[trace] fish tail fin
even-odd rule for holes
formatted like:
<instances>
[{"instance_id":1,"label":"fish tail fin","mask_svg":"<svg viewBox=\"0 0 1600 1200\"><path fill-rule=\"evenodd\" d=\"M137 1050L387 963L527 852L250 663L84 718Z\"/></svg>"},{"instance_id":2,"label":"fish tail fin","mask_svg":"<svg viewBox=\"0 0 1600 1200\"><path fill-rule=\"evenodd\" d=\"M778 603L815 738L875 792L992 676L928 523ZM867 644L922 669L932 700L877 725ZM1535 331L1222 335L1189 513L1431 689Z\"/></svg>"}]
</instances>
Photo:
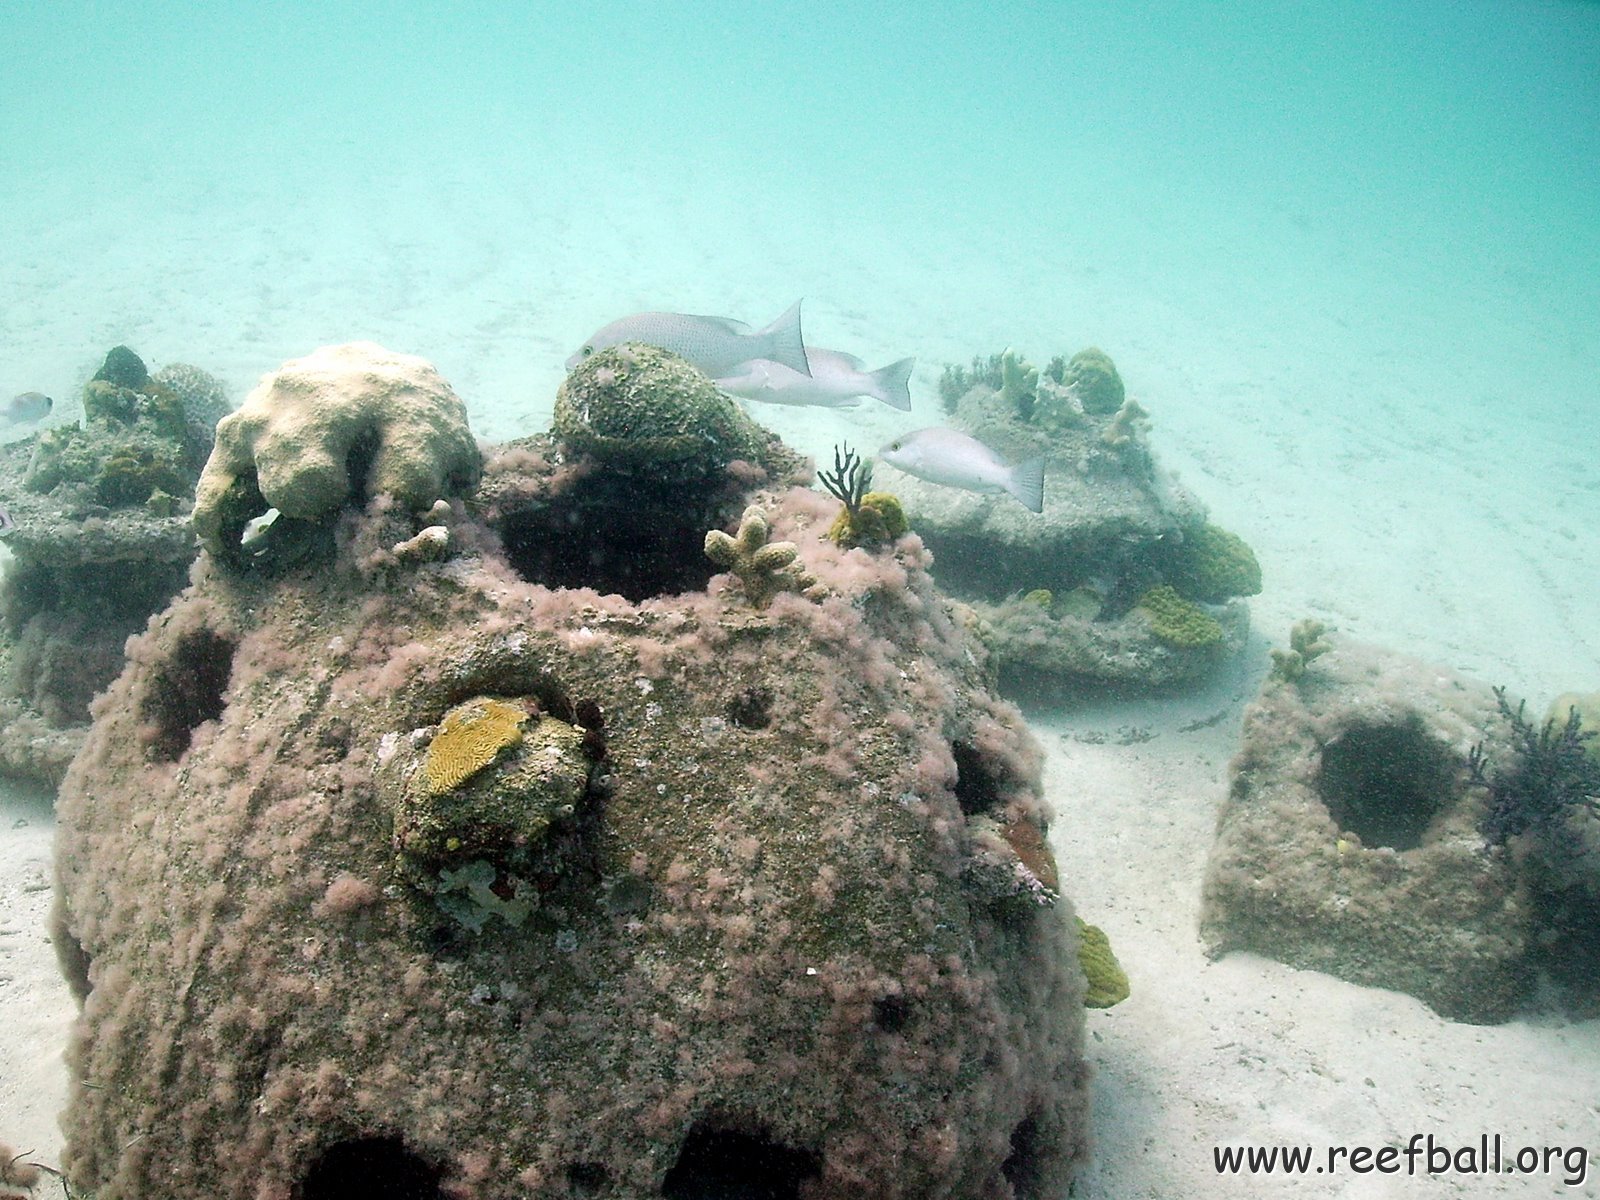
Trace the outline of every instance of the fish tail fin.
<instances>
[{"instance_id":1,"label":"fish tail fin","mask_svg":"<svg viewBox=\"0 0 1600 1200\"><path fill-rule=\"evenodd\" d=\"M1045 459L1041 456L1012 467L1010 479L1006 490L1032 512L1041 514L1043 507L1043 481Z\"/></svg>"},{"instance_id":2,"label":"fish tail fin","mask_svg":"<svg viewBox=\"0 0 1600 1200\"><path fill-rule=\"evenodd\" d=\"M912 404L909 389L909 380L916 358L904 358L870 373L870 377L874 382L875 390L873 395L897 410L911 412Z\"/></svg>"},{"instance_id":3,"label":"fish tail fin","mask_svg":"<svg viewBox=\"0 0 1600 1200\"><path fill-rule=\"evenodd\" d=\"M800 317L801 300L797 300L791 307L758 334L770 338L771 342L769 349L763 356L795 370L809 377L811 373L803 342Z\"/></svg>"}]
</instances>

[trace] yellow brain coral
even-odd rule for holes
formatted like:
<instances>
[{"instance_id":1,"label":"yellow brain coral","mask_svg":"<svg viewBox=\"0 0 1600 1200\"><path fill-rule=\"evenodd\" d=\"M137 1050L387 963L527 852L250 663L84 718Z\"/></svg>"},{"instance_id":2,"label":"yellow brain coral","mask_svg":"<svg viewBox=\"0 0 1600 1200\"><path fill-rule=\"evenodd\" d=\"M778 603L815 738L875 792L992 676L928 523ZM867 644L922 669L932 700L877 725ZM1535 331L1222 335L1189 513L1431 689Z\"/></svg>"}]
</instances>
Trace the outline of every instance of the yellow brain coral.
<instances>
[{"instance_id":1,"label":"yellow brain coral","mask_svg":"<svg viewBox=\"0 0 1600 1200\"><path fill-rule=\"evenodd\" d=\"M489 697L477 697L453 708L445 714L423 760L423 771L429 793L437 795L451 791L494 762L501 753L520 744L528 714L522 706Z\"/></svg>"}]
</instances>

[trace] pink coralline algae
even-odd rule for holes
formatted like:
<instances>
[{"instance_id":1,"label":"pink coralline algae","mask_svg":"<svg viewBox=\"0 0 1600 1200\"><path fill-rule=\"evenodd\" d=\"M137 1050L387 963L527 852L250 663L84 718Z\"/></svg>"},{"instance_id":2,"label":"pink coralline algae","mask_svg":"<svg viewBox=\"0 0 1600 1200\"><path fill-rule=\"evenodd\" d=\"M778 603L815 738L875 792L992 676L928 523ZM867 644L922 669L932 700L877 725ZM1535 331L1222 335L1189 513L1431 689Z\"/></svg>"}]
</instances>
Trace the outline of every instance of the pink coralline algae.
<instances>
[{"instance_id":1,"label":"pink coralline algae","mask_svg":"<svg viewBox=\"0 0 1600 1200\"><path fill-rule=\"evenodd\" d=\"M873 552L841 549L824 537L838 505L791 484L793 458L779 446L707 470L702 484L655 493L649 471L612 472L547 434L493 455L477 493L420 517L403 504L352 499L335 523L333 554L240 566L203 554L190 586L130 645L129 666L104 697L60 798L57 943L83 1008L72 1043L65 1168L74 1188L107 1200L301 1200L368 1195L636 1199L737 1193L822 1200L1042 1200L1062 1195L1088 1150L1082 995L1072 909L1049 856L1037 751L1016 711L991 693L982 652L932 583L915 533ZM760 610L702 554L706 529L734 530L750 505L821 586L813 596L778 590ZM525 712L519 730L452 786L428 786L425 765L446 713L480 697ZM423 521L449 525L448 551L434 560L393 554Z\"/></svg>"}]
</instances>

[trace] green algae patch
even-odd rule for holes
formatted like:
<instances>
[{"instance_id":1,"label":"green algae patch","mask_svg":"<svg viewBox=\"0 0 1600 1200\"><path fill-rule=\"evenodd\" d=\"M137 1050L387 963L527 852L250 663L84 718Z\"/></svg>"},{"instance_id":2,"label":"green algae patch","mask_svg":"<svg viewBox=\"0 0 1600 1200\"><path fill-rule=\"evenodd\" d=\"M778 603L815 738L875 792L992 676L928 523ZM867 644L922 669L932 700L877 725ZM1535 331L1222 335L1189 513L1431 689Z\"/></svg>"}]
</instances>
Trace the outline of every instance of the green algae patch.
<instances>
[{"instance_id":1,"label":"green algae patch","mask_svg":"<svg viewBox=\"0 0 1600 1200\"><path fill-rule=\"evenodd\" d=\"M1087 988L1084 1001L1086 1008L1108 1008L1128 998L1131 992L1128 978L1112 951L1108 936L1099 928L1076 918L1079 936L1078 957L1087 979Z\"/></svg>"}]
</instances>

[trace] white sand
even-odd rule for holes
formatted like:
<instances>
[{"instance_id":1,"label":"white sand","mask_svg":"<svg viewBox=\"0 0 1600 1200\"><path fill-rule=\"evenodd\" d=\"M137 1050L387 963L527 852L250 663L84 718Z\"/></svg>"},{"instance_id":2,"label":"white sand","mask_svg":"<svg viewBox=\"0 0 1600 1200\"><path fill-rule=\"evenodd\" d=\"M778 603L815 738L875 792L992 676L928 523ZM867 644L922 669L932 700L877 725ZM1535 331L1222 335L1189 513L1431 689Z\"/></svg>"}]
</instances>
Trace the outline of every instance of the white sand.
<instances>
[{"instance_id":1,"label":"white sand","mask_svg":"<svg viewBox=\"0 0 1600 1200\"><path fill-rule=\"evenodd\" d=\"M1196 939L1200 880L1242 708L1258 684L1267 646L1305 615L1545 702L1559 690L1600 688L1600 489L1595 476L1599 312L1592 286L1558 274L1559 251L1486 238L1472 223L1428 227L1339 212L1340 195L1287 187L1269 198L1217 195L1221 182L1084 179L1052 194L1056 209L1023 237L1004 196L941 195L931 179L891 202L865 185L848 196L774 187L771 173L728 181L690 162L662 175L597 166L533 149L490 165L421 156L400 166L356 147L313 168L244 162L227 174L179 160L134 171L93 195L43 169L10 203L0 289L8 304L0 387L72 397L105 348L125 340L155 364L189 360L221 374L239 398L260 373L321 343L367 337L432 358L468 401L480 435L500 439L543 428L565 354L605 319L646 306L730 314L761 324L805 293L808 338L880 362L916 353L914 421L879 407L840 414L760 410L783 435L820 456L842 435L865 449L938 416L934 386L941 364L1014 345L1040 360L1096 342L1110 351L1154 419L1157 454L1261 555L1268 590L1252 604L1258 636L1242 671L1199 698L1036 716L1066 886L1088 919L1106 928L1134 983L1131 1000L1089 1018L1098 1154L1076 1194L1094 1200L1196 1196L1600 1196L1600 1184L1563 1189L1548 1176L1427 1180L1352 1174L1218 1179L1211 1166L1216 1143L1384 1144L1427 1133L1454 1147L1499 1132L1509 1145L1600 1145L1600 1025L1539 1016L1487 1029L1442 1021L1416 1001L1242 955L1208 963ZM50 813L38 798L0 798L0 1137L54 1163L65 1083L59 1058L71 1009L45 939Z\"/></svg>"},{"instance_id":2,"label":"white sand","mask_svg":"<svg viewBox=\"0 0 1600 1200\"><path fill-rule=\"evenodd\" d=\"M41 1161L56 1163L60 1136L54 1116L65 1104L68 1084L61 1055L67 1027L76 1010L59 973L46 931L51 899L51 842L54 823L49 796L22 792L11 786L0 792L0 1010L4 1015L0 1044L0 1142L8 1142L19 1151L36 1151Z\"/></svg>"}]
</instances>

